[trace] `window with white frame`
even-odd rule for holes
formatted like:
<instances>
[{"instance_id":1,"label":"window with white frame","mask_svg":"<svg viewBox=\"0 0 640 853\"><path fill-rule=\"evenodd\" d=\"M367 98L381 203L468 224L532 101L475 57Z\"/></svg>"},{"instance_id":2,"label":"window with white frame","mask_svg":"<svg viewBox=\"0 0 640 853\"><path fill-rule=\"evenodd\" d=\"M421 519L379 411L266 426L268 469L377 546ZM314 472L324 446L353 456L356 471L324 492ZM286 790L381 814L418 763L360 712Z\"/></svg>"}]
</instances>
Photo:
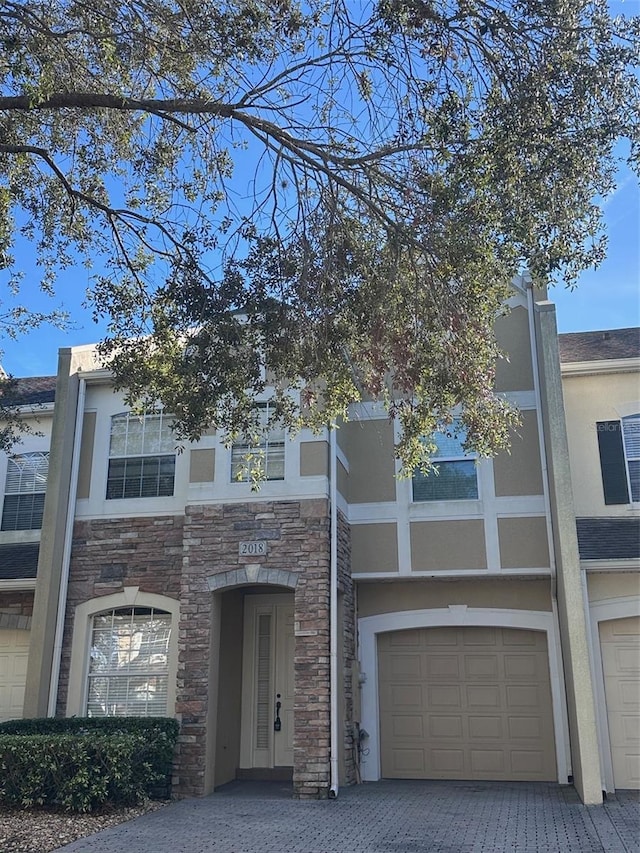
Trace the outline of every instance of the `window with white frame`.
<instances>
[{"instance_id":1,"label":"window with white frame","mask_svg":"<svg viewBox=\"0 0 640 853\"><path fill-rule=\"evenodd\" d=\"M438 432L433 435L431 440L437 446L433 458L433 469L426 475L418 469L414 471L412 483L413 487L413 500L417 502L478 499L477 467L475 457L466 452L463 447L466 436L461 422L456 420L447 428L446 432Z\"/></svg>"},{"instance_id":2,"label":"window with white frame","mask_svg":"<svg viewBox=\"0 0 640 853\"><path fill-rule=\"evenodd\" d=\"M627 504L640 502L640 414L633 414L619 420L603 421L596 424L605 505Z\"/></svg>"},{"instance_id":3,"label":"window with white frame","mask_svg":"<svg viewBox=\"0 0 640 853\"><path fill-rule=\"evenodd\" d=\"M3 531L41 529L49 463L49 452L28 452L8 458L7 473L1 525Z\"/></svg>"},{"instance_id":4,"label":"window with white frame","mask_svg":"<svg viewBox=\"0 0 640 853\"><path fill-rule=\"evenodd\" d=\"M86 716L162 716L167 715L169 658L169 649L171 634L171 613L150 607L128 607L115 609L93 616L91 631Z\"/></svg>"},{"instance_id":5,"label":"window with white frame","mask_svg":"<svg viewBox=\"0 0 640 853\"><path fill-rule=\"evenodd\" d=\"M636 414L622 419L622 432L630 498L632 502L640 502L640 414Z\"/></svg>"},{"instance_id":6,"label":"window with white frame","mask_svg":"<svg viewBox=\"0 0 640 853\"><path fill-rule=\"evenodd\" d=\"M175 466L175 442L170 424L172 419L162 412L139 415L132 413L115 414L111 419L109 462L106 497L112 499L172 496L174 492Z\"/></svg>"},{"instance_id":7,"label":"window with white frame","mask_svg":"<svg viewBox=\"0 0 640 853\"><path fill-rule=\"evenodd\" d=\"M257 430L259 437L255 443L235 442L232 447L231 470L231 478L233 482L248 482L252 480L254 475L262 476L268 480L283 480L285 472L285 430L280 427L266 429L273 414L273 405L267 402L259 404L259 422Z\"/></svg>"}]
</instances>

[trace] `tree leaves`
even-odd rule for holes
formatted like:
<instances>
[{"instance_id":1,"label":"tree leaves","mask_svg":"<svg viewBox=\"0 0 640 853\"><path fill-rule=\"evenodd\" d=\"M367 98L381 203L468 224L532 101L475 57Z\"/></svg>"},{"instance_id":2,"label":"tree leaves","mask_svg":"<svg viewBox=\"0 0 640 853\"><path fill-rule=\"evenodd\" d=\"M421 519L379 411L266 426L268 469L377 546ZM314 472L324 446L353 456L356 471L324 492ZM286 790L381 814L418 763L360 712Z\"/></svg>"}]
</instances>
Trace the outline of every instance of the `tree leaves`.
<instances>
[{"instance_id":1,"label":"tree leaves","mask_svg":"<svg viewBox=\"0 0 640 853\"><path fill-rule=\"evenodd\" d=\"M0 71L0 254L10 275L20 271L10 252L21 235L33 240L48 288L58 272L81 261L95 264L93 311L109 319L109 336L100 349L133 402L160 402L176 414L178 436L196 438L212 424L230 439L251 422L268 374L275 383L276 414L288 427L314 426L345 415L351 401L380 398L402 425L401 459L411 467L425 450L420 438L460 408L470 448L489 454L505 444L512 414L493 392L493 366L499 354L492 331L515 274L526 266L536 281L573 283L582 269L603 259L602 216L594 201L612 191L616 140L631 139L631 161L637 163L639 21L610 20L604 0L387 0L366 4L252 0L131 1L6 2L0 10L0 37L5 49Z\"/></svg>"}]
</instances>

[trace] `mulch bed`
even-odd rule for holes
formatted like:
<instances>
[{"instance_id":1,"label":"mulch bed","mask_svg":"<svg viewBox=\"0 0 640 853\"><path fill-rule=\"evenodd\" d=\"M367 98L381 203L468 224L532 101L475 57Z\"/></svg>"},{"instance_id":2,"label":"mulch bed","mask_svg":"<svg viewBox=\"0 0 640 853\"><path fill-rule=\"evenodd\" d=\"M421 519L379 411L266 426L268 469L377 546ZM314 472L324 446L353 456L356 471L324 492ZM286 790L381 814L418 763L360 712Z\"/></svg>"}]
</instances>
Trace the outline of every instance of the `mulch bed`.
<instances>
[{"instance_id":1,"label":"mulch bed","mask_svg":"<svg viewBox=\"0 0 640 853\"><path fill-rule=\"evenodd\" d=\"M89 814L77 814L33 808L29 809L15 809L0 805L0 853L48 853L73 841L163 807L167 803L158 801L147 801L141 805L133 807L106 809Z\"/></svg>"}]
</instances>

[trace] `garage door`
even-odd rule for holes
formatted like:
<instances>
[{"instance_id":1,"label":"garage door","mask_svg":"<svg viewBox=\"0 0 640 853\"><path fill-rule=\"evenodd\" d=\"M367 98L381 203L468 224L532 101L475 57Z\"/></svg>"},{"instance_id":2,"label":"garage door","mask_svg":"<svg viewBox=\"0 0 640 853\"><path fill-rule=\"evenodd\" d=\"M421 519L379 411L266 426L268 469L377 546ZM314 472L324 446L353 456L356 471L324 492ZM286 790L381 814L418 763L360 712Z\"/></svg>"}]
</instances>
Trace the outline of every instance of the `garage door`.
<instances>
[{"instance_id":1,"label":"garage door","mask_svg":"<svg viewBox=\"0 0 640 853\"><path fill-rule=\"evenodd\" d=\"M22 717L29 645L29 630L0 629L0 722Z\"/></svg>"},{"instance_id":2,"label":"garage door","mask_svg":"<svg viewBox=\"0 0 640 853\"><path fill-rule=\"evenodd\" d=\"M603 622L599 625L610 743L615 787L640 789L640 616Z\"/></svg>"},{"instance_id":3,"label":"garage door","mask_svg":"<svg viewBox=\"0 0 640 853\"><path fill-rule=\"evenodd\" d=\"M542 632L482 627L446 627L394 632L378 636L382 776L389 778L405 778L546 781L557 780L546 635Z\"/></svg>"}]
</instances>

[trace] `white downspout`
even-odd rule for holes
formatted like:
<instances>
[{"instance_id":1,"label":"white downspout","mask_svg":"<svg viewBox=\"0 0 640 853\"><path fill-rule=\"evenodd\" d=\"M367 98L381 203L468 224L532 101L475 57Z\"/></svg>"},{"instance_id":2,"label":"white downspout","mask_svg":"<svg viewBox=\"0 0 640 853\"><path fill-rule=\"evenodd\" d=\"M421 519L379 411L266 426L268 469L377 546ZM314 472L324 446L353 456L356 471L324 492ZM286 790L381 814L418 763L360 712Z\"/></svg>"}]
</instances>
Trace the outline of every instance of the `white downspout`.
<instances>
[{"instance_id":1,"label":"white downspout","mask_svg":"<svg viewBox=\"0 0 640 853\"><path fill-rule=\"evenodd\" d=\"M86 390L86 382L85 378L80 378L77 403L68 500L63 549L62 568L58 600L56 627L55 631L47 715L52 718L56 713L57 697L60 671L69 574L78 477L80 449Z\"/></svg>"},{"instance_id":2,"label":"white downspout","mask_svg":"<svg viewBox=\"0 0 640 853\"><path fill-rule=\"evenodd\" d=\"M329 798L334 799L338 796L339 779L338 740L338 715L339 711L338 680L338 575L337 558L338 554L337 501L337 454L336 431L335 425L330 425L330 588L330 779Z\"/></svg>"}]
</instances>

